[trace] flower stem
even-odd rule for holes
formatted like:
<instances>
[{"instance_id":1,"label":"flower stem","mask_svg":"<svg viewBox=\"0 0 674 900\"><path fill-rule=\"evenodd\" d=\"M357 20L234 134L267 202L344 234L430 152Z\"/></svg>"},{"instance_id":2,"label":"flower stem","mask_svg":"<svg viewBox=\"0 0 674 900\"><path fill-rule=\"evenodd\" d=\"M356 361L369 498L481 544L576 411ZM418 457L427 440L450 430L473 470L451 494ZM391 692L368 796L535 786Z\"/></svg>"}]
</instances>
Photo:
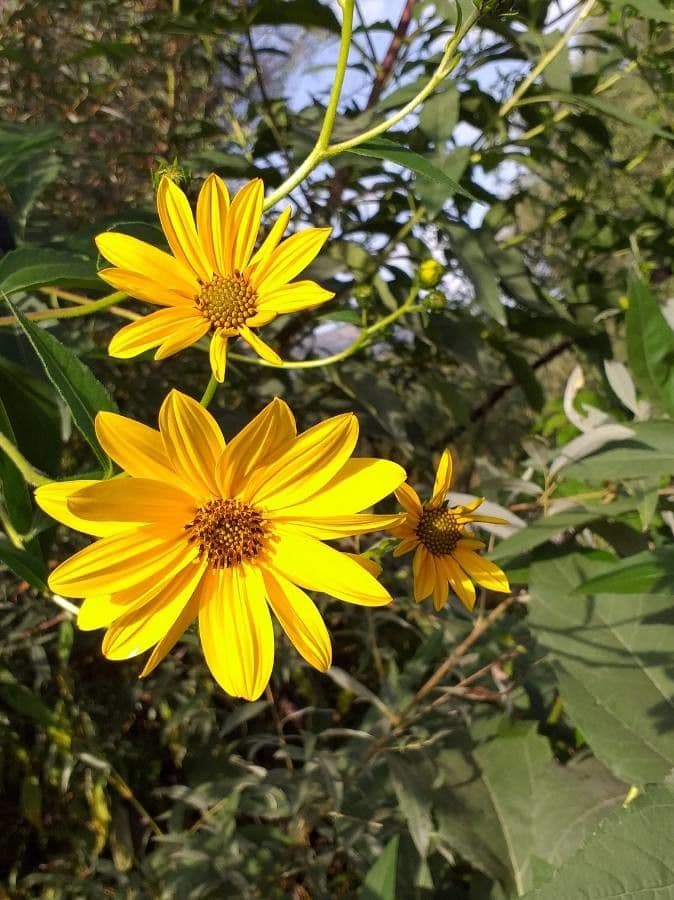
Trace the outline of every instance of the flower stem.
<instances>
[{"instance_id":1,"label":"flower stem","mask_svg":"<svg viewBox=\"0 0 674 900\"><path fill-rule=\"evenodd\" d=\"M45 484L50 483L51 479L43 475L29 463L14 444L0 431L0 448L12 462L21 473L28 484L35 486L39 486Z\"/></svg>"},{"instance_id":2,"label":"flower stem","mask_svg":"<svg viewBox=\"0 0 674 900\"><path fill-rule=\"evenodd\" d=\"M218 386L218 382L212 374L201 399L200 404L206 408L208 407L213 397Z\"/></svg>"},{"instance_id":3,"label":"flower stem","mask_svg":"<svg viewBox=\"0 0 674 900\"><path fill-rule=\"evenodd\" d=\"M116 292L98 300L85 303L75 307L51 309L25 313L25 317L33 321L74 318L92 314L118 304L129 296L122 292ZM16 319L13 315L5 317L0 317L0 327L16 324Z\"/></svg>"}]
</instances>

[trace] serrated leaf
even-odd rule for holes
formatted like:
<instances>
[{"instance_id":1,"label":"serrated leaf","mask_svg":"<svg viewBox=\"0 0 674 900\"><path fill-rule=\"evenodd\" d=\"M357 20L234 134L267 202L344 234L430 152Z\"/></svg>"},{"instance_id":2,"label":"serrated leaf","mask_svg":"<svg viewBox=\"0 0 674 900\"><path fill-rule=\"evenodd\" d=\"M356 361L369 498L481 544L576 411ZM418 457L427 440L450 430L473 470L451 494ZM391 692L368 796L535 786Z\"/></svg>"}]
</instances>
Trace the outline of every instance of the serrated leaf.
<instances>
[{"instance_id":1,"label":"serrated leaf","mask_svg":"<svg viewBox=\"0 0 674 900\"><path fill-rule=\"evenodd\" d=\"M95 433L94 422L96 413L102 410L117 412L117 407L105 389L86 366L69 350L45 330L40 328L20 313L9 299L5 298L7 304L14 315L42 364L48 377L59 393L70 411L75 424L102 464L106 474L110 474L112 470L111 462L98 443Z\"/></svg>"},{"instance_id":2,"label":"serrated leaf","mask_svg":"<svg viewBox=\"0 0 674 900\"><path fill-rule=\"evenodd\" d=\"M347 152L358 155L380 159L398 164L432 181L442 185L453 194L457 193L470 199L479 202L472 194L462 187L454 180L419 154L389 139L378 137L362 143L355 147L350 148Z\"/></svg>"},{"instance_id":3,"label":"serrated leaf","mask_svg":"<svg viewBox=\"0 0 674 900\"><path fill-rule=\"evenodd\" d=\"M360 900L396 900L396 880L399 840L399 835L395 835L388 843L376 861L367 873L360 895Z\"/></svg>"}]
</instances>

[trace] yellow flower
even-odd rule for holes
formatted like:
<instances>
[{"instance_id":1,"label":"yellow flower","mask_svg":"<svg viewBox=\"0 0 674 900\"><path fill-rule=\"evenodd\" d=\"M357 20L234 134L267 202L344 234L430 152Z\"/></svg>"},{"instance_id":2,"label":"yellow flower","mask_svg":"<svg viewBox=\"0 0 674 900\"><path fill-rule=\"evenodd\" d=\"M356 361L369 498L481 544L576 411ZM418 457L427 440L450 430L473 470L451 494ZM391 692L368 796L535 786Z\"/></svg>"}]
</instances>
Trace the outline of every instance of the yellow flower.
<instances>
[{"instance_id":1,"label":"yellow flower","mask_svg":"<svg viewBox=\"0 0 674 900\"><path fill-rule=\"evenodd\" d=\"M402 539L393 556L400 556L413 550L414 600L419 603L432 594L436 611L442 609L446 605L449 586L469 610L473 608L476 596L474 582L493 591L509 592L510 587L506 576L498 566L479 555L476 551L484 548L484 543L474 538L467 526L482 523L506 524L504 519L474 513L484 500L479 498L465 506L449 507L444 499L451 483L453 461L447 448L443 453L436 474L433 495L428 503L422 504L415 490L407 484L401 485L394 493L407 513L405 523L390 530L394 535Z\"/></svg>"},{"instance_id":2,"label":"yellow flower","mask_svg":"<svg viewBox=\"0 0 674 900\"><path fill-rule=\"evenodd\" d=\"M261 222L264 188L259 178L245 185L231 201L225 184L216 174L210 174L199 192L195 221L185 194L169 177L163 177L157 191L157 204L160 221L173 256L133 237L108 231L96 237L99 252L116 267L100 270L99 276L112 286L139 299L165 307L121 329L112 339L108 350L113 357L130 358L156 346L155 359L163 359L195 343L207 333L211 334L210 359L213 375L219 382L224 380L228 337L240 336L266 361L280 366L281 359L252 329L268 324L279 314L291 313L326 302L334 296L311 280L292 281L317 255L330 233L330 228L308 228L280 242L290 217L289 207L280 216L255 253L254 249Z\"/></svg>"},{"instance_id":3,"label":"yellow flower","mask_svg":"<svg viewBox=\"0 0 674 900\"><path fill-rule=\"evenodd\" d=\"M42 509L63 523L100 539L55 568L48 581L55 594L84 599L77 622L84 630L107 628L102 650L109 659L128 659L154 647L142 675L152 671L196 617L206 662L224 691L255 700L266 687L273 666L274 638L270 608L301 655L322 672L331 665L331 642L320 614L303 589L315 590L354 604L379 607L392 599L371 572L377 565L342 552L322 542L390 527L404 519L399 515L360 514L404 482L405 471L392 461L351 457L358 437L358 422L353 414L337 415L297 435L293 414L284 402L276 398L227 444L213 417L196 401L174 389L166 398L159 413L159 430L106 411L96 417L96 433L103 448L128 475L102 481L55 482L37 489L36 498Z\"/></svg>"}]
</instances>

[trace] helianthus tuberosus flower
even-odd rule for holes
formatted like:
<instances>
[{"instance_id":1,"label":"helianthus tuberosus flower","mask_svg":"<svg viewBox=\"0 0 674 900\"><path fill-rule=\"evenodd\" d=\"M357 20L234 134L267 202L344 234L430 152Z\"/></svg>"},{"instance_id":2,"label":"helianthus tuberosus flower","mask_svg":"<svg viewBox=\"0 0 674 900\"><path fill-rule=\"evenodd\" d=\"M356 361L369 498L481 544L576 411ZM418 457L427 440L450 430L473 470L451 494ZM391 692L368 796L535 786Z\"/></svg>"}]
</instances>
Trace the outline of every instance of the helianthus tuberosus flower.
<instances>
[{"instance_id":1,"label":"helianthus tuberosus flower","mask_svg":"<svg viewBox=\"0 0 674 900\"><path fill-rule=\"evenodd\" d=\"M445 499L452 478L452 459L449 450L444 450L437 470L432 498L428 503L422 504L415 490L407 484L401 485L394 493L407 513L405 522L390 531L402 540L393 553L396 557L414 550L413 565L414 597L416 602L421 602L432 594L436 611L441 610L446 604L450 587L468 609L473 609L476 596L474 583L498 592L510 591L508 579L501 569L477 553L486 546L471 533L470 526L482 523L506 524L503 519L475 513L483 501L481 497L465 506L449 507Z\"/></svg>"},{"instance_id":2,"label":"helianthus tuberosus flower","mask_svg":"<svg viewBox=\"0 0 674 900\"><path fill-rule=\"evenodd\" d=\"M48 581L55 594L84 599L77 621L82 629L107 628L102 651L111 659L128 659L154 647L142 674L148 674L163 659L192 621L198 618L201 642L208 666L223 689L233 695L255 700L267 685L275 656L271 610L302 657L321 671L331 666L331 642L319 611L303 589L319 591L345 601L366 606L386 605L392 598L372 573L372 566L323 542L390 527L402 521L402 515L360 514L404 482L405 471L392 461L351 457L359 433L354 414L337 415L297 435L292 412L282 400L274 400L227 444L209 411L184 394L172 390L160 409L159 431L111 412L98 413L95 429L101 445L128 475L102 481L57 482L38 488L36 498L41 507L59 521L100 539L55 568Z\"/></svg>"},{"instance_id":3,"label":"helianthus tuberosus flower","mask_svg":"<svg viewBox=\"0 0 674 900\"><path fill-rule=\"evenodd\" d=\"M283 361L253 330L271 322L278 314L290 313L323 303L335 296L311 280L292 281L317 255L330 233L330 228L308 228L281 241L291 212L286 208L255 252L263 206L263 186L260 178L247 183L231 200L223 180L211 173L200 190L196 211L196 223L184 192L168 177L162 177L157 194L157 206L162 227L173 256L131 236L107 231L95 238L100 253L116 267L100 270L99 276L112 286L132 296L164 308L122 328L111 340L109 351L113 357L129 358L156 347L155 359L163 359L187 347L209 333L211 367L216 380L224 381L228 338L241 336L261 358L277 366Z\"/></svg>"}]
</instances>

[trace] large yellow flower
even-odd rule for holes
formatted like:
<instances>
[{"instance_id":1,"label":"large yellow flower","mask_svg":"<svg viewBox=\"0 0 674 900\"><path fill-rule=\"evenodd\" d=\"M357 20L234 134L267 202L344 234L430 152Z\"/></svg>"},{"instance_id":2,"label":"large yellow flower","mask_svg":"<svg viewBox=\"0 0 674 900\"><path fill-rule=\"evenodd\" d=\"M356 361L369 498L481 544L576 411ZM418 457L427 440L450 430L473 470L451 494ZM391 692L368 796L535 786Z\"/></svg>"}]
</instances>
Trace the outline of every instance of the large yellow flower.
<instances>
[{"instance_id":1,"label":"large yellow flower","mask_svg":"<svg viewBox=\"0 0 674 900\"><path fill-rule=\"evenodd\" d=\"M392 599L365 563L322 542L390 527L403 519L400 515L360 514L404 482L405 471L392 461L351 457L359 432L354 414L343 414L322 422L298 435L290 408L276 398L227 444L213 417L193 399L173 390L161 406L158 431L122 416L102 411L96 418L96 433L103 447L128 475L102 481L55 482L37 489L35 497L42 508L59 521L100 539L55 568L48 581L54 593L84 599L77 621L82 629L107 628L102 651L110 659L127 659L154 647L142 674L151 672L196 617L206 661L219 684L230 694L254 700L266 688L272 668L275 647L270 607L299 653L314 667L325 671L331 664L331 643L320 613L303 589L316 590L351 603L379 607Z\"/></svg>"},{"instance_id":2,"label":"large yellow flower","mask_svg":"<svg viewBox=\"0 0 674 900\"><path fill-rule=\"evenodd\" d=\"M415 490L407 484L401 485L394 493L407 513L405 523L390 529L394 535L402 539L393 556L400 556L413 550L414 600L419 603L432 594L436 611L441 610L446 604L450 587L468 609L474 608L476 595L474 582L493 591L506 592L510 590L507 577L499 567L475 552L485 547L484 543L476 539L469 529L469 525L483 523L506 524L503 519L475 513L484 498L478 498L466 506L449 507L445 499L451 483L453 461L447 448L443 453L437 470L432 498L428 503L422 504Z\"/></svg>"},{"instance_id":3,"label":"large yellow flower","mask_svg":"<svg viewBox=\"0 0 674 900\"><path fill-rule=\"evenodd\" d=\"M268 324L279 314L290 313L320 304L335 296L311 280L292 281L317 255L330 233L330 228L308 228L280 242L290 217L289 207L280 216L255 253L263 206L263 184L258 178L245 185L231 201L225 183L215 174L208 175L199 193L195 220L184 192L165 175L158 186L157 204L160 221L173 256L133 237L108 231L95 238L100 253L118 268L101 269L99 276L118 290L164 308L122 328L112 339L108 350L113 357L130 358L156 346L155 359L163 359L187 347L210 332L210 362L215 379L224 381L228 337L241 336L265 361L281 365L281 359L252 329Z\"/></svg>"}]
</instances>

